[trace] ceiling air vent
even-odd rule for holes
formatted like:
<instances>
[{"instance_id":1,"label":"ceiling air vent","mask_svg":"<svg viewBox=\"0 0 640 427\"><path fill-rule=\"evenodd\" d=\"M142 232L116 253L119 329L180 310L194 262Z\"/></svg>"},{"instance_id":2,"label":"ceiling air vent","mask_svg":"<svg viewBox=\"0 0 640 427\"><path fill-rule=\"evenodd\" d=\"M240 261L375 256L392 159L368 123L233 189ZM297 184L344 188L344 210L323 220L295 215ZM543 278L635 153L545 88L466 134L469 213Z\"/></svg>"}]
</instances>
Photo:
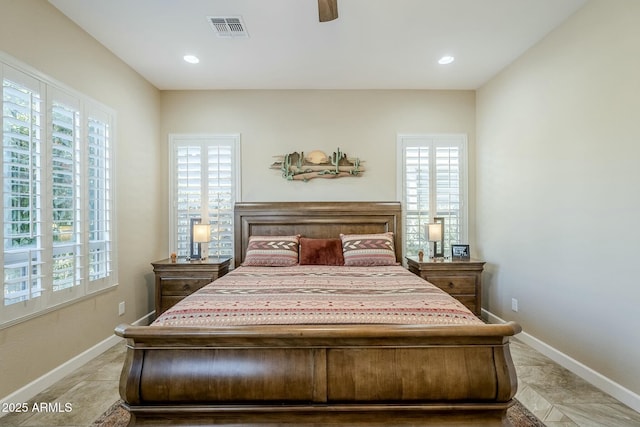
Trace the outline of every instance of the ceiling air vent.
<instances>
[{"instance_id":1,"label":"ceiling air vent","mask_svg":"<svg viewBox=\"0 0 640 427\"><path fill-rule=\"evenodd\" d=\"M225 38L248 38L249 36L241 16L209 16L208 19L218 37Z\"/></svg>"}]
</instances>

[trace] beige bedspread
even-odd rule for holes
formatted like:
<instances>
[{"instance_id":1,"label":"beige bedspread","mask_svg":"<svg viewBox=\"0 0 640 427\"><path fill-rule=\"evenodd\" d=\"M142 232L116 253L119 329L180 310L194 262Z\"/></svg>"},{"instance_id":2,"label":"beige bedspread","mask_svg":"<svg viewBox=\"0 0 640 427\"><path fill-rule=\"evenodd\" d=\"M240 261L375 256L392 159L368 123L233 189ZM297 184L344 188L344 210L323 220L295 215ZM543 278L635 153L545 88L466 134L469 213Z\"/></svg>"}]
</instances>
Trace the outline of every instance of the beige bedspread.
<instances>
[{"instance_id":1,"label":"beige bedspread","mask_svg":"<svg viewBox=\"0 0 640 427\"><path fill-rule=\"evenodd\" d=\"M483 323L462 304L441 290L399 266L360 267L334 266L249 267L238 268L186 298L162 314L151 326L222 326L284 324L432 324L440 325L463 324Z\"/></svg>"}]
</instances>

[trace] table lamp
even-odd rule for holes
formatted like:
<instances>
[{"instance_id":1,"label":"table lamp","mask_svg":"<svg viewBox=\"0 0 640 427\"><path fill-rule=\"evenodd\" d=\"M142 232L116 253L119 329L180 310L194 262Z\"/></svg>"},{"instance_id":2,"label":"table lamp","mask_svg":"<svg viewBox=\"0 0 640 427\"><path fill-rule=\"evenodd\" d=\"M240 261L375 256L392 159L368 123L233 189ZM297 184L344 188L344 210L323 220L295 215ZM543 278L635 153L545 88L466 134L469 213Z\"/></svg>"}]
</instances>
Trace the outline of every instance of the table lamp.
<instances>
[{"instance_id":1,"label":"table lamp","mask_svg":"<svg viewBox=\"0 0 640 427\"><path fill-rule=\"evenodd\" d=\"M442 247L440 251L437 251L437 242L443 242L443 223L432 223L427 225L427 240L429 243L430 258L433 259L443 256Z\"/></svg>"},{"instance_id":2,"label":"table lamp","mask_svg":"<svg viewBox=\"0 0 640 427\"><path fill-rule=\"evenodd\" d=\"M210 224L193 224L193 239L194 243L197 243L198 247L197 253L200 255L200 259L203 260L207 258L206 245L204 253L202 247L202 243L208 243L210 240L211 228Z\"/></svg>"}]
</instances>

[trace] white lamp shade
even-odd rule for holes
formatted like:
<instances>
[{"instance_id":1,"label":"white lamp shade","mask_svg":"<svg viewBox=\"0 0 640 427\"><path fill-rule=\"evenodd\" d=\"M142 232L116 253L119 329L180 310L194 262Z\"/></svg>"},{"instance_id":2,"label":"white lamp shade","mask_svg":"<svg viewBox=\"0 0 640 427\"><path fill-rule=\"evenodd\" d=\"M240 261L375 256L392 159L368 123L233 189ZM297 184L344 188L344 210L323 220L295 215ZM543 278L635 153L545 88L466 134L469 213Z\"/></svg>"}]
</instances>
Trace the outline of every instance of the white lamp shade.
<instances>
[{"instance_id":1,"label":"white lamp shade","mask_svg":"<svg viewBox=\"0 0 640 427\"><path fill-rule=\"evenodd\" d=\"M195 243L205 243L210 241L211 228L209 224L195 224L193 230L193 238Z\"/></svg>"},{"instance_id":2,"label":"white lamp shade","mask_svg":"<svg viewBox=\"0 0 640 427\"><path fill-rule=\"evenodd\" d=\"M434 223L432 224L428 224L427 231L427 240L431 242L434 242L441 241L443 236L442 235L442 224L438 223Z\"/></svg>"}]
</instances>

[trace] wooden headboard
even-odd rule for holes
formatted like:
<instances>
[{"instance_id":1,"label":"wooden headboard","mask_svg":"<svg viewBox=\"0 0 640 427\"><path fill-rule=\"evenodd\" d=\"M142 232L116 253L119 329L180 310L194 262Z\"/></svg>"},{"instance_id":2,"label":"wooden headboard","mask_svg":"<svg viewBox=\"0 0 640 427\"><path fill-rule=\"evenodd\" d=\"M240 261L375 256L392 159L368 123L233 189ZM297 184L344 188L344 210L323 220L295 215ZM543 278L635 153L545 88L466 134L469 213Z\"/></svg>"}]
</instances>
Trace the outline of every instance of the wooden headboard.
<instances>
[{"instance_id":1,"label":"wooden headboard","mask_svg":"<svg viewBox=\"0 0 640 427\"><path fill-rule=\"evenodd\" d=\"M396 259L402 262L402 221L401 206L399 202L250 202L246 203L236 203L234 211L235 266L239 266L244 259L250 235L290 235L299 234L304 237L317 238L339 238L340 234L356 234L394 232Z\"/></svg>"}]
</instances>

